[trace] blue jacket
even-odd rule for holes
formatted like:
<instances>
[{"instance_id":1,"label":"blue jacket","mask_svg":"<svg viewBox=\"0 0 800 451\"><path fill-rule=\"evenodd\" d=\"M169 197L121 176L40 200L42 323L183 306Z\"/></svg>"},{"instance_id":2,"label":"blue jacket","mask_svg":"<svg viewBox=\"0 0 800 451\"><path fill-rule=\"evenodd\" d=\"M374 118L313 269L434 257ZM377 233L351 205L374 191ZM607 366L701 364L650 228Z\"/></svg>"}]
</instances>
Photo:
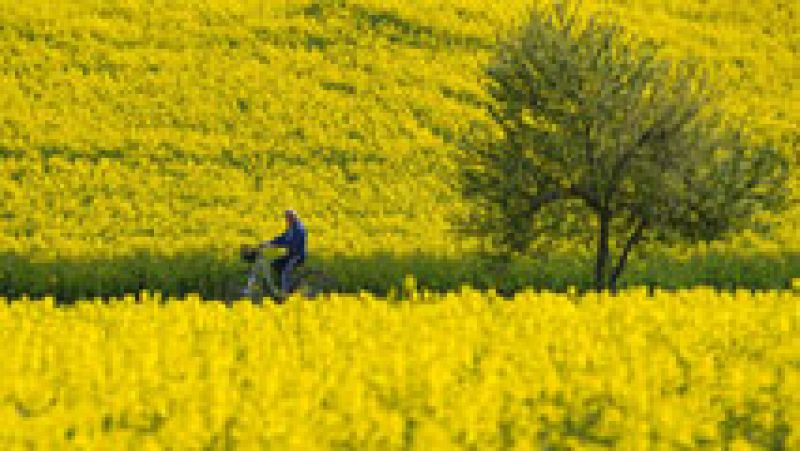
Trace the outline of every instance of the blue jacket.
<instances>
[{"instance_id":1,"label":"blue jacket","mask_svg":"<svg viewBox=\"0 0 800 451\"><path fill-rule=\"evenodd\" d=\"M296 220L284 233L269 241L270 244L287 248L289 256L299 256L304 259L305 259L307 251L307 233L305 227L300 220Z\"/></svg>"}]
</instances>

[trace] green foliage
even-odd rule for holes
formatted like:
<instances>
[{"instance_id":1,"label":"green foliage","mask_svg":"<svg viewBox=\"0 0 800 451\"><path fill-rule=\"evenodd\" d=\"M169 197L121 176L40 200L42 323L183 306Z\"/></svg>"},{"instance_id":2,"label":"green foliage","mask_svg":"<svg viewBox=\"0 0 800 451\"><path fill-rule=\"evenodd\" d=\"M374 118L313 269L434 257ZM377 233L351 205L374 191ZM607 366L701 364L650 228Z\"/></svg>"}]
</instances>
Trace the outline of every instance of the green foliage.
<instances>
[{"instance_id":1,"label":"green foliage","mask_svg":"<svg viewBox=\"0 0 800 451\"><path fill-rule=\"evenodd\" d=\"M0 254L0 297L14 298L26 293L36 299L50 294L60 303L68 303L82 298L122 296L148 290L158 290L166 297L181 297L188 293L198 293L205 299L221 299L231 282L243 284L246 266L237 260L221 260L208 253L189 253L168 257L141 253L135 257L125 258L86 260L32 261L16 255ZM456 290L463 285L481 289L495 288L499 293L507 294L528 289L564 292L571 286L581 292L592 290L591 258L587 256L550 255L546 258L524 256L508 259L488 258L484 255L466 255L456 258L383 254L370 256L336 256L310 260L309 264L319 266L337 281L336 292L357 293L363 290L380 296L407 298L412 277L417 291L428 290L438 292ZM791 289L792 279L800 280L800 254L793 253L746 256L714 251L704 255L696 254L682 260L665 253L654 253L647 258L634 259L619 280L619 287L656 286L668 289L685 288L701 285L724 289Z\"/></svg>"},{"instance_id":2,"label":"green foliage","mask_svg":"<svg viewBox=\"0 0 800 451\"><path fill-rule=\"evenodd\" d=\"M552 11L532 9L527 24L505 42L486 71L490 81L485 88L493 100L488 106L494 124L472 123L471 135L461 141L462 195L475 206L456 227L463 233L487 239L495 253L524 253L534 249L545 250L551 242L538 237L568 238L596 244L595 284L598 289L614 286L634 245L649 238L665 242L712 240L753 226L752 216L763 211L779 211L787 205L789 167L776 145L758 144L744 132L746 126L723 117L722 111L714 102L722 95L696 61L683 60L675 64L659 56L660 46L652 41L630 41L622 28L591 16L583 24L568 3L556 3ZM612 266L610 247L620 248L617 264Z\"/></svg>"}]
</instances>

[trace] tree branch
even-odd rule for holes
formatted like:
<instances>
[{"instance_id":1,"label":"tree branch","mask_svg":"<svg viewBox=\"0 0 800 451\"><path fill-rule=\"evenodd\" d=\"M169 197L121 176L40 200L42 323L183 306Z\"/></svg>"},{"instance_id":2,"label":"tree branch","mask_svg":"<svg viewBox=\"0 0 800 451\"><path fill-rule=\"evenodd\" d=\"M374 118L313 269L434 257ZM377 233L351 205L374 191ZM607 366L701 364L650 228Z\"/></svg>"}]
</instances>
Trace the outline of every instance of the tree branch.
<instances>
[{"instance_id":1,"label":"tree branch","mask_svg":"<svg viewBox=\"0 0 800 451\"><path fill-rule=\"evenodd\" d=\"M591 145L591 129L590 124L587 120L585 127L585 136L586 140L585 145L585 151L587 162L591 167L594 167L594 161L595 161Z\"/></svg>"},{"instance_id":2,"label":"tree branch","mask_svg":"<svg viewBox=\"0 0 800 451\"><path fill-rule=\"evenodd\" d=\"M657 129L663 126L666 121L668 114L664 114L643 133L639 137L633 145L626 150L612 168L609 178L610 183L605 194L608 198L616 187L621 173L627 165L630 160L638 149L654 136ZM669 105L669 112L673 113L675 109L675 104Z\"/></svg>"},{"instance_id":3,"label":"tree branch","mask_svg":"<svg viewBox=\"0 0 800 451\"><path fill-rule=\"evenodd\" d=\"M562 197L560 192L555 191L551 191L539 195L532 199L531 204L531 212L534 213L541 209L544 205L548 203L558 199Z\"/></svg>"},{"instance_id":4,"label":"tree branch","mask_svg":"<svg viewBox=\"0 0 800 451\"><path fill-rule=\"evenodd\" d=\"M655 136L665 137L686 125L699 110L697 106L687 109L681 117L672 126L666 126L671 113L675 112L676 108L676 104L671 104L668 111L670 114L662 114L659 120L657 121L642 134L640 136L636 143L626 150L615 164L611 171L609 185L605 194L607 199L612 194L618 183L622 172L625 168L630 160L635 154L637 150Z\"/></svg>"},{"instance_id":5,"label":"tree branch","mask_svg":"<svg viewBox=\"0 0 800 451\"><path fill-rule=\"evenodd\" d=\"M641 219L635 230L631 236L627 241L620 256L617 264L612 271L609 287L614 291L616 288L616 282L624 267L629 253L634 245L641 239L646 223L646 219Z\"/></svg>"},{"instance_id":6,"label":"tree branch","mask_svg":"<svg viewBox=\"0 0 800 451\"><path fill-rule=\"evenodd\" d=\"M571 186L568 193L585 201L587 205L597 212L601 211L601 206L600 199L589 190L585 190L579 187Z\"/></svg>"}]
</instances>

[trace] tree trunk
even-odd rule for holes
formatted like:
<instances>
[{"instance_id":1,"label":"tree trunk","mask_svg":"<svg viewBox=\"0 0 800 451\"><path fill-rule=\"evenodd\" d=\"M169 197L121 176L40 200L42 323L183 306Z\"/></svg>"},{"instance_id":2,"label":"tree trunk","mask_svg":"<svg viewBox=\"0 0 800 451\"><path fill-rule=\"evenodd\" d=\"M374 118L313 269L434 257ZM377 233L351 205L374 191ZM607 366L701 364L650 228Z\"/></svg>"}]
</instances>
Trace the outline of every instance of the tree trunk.
<instances>
[{"instance_id":1,"label":"tree trunk","mask_svg":"<svg viewBox=\"0 0 800 451\"><path fill-rule=\"evenodd\" d=\"M626 243L616 266L613 270L610 279L609 286L612 291L616 292L616 283L618 278L622 272L626 263L627 257L633 246L637 244L641 237L646 224L645 220L641 220L632 235Z\"/></svg>"},{"instance_id":2,"label":"tree trunk","mask_svg":"<svg viewBox=\"0 0 800 451\"><path fill-rule=\"evenodd\" d=\"M609 254L609 234L610 218L608 212L601 212L599 216L600 227L596 259L595 278L595 287L598 292L602 291L605 287L605 269Z\"/></svg>"}]
</instances>

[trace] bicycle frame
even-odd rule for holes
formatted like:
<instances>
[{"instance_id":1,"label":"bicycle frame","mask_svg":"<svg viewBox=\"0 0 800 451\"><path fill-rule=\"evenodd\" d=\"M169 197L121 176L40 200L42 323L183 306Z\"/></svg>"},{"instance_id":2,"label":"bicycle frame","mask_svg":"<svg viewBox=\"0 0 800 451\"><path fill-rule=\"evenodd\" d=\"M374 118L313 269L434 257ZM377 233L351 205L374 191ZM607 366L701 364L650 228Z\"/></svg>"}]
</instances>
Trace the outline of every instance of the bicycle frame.
<instances>
[{"instance_id":1,"label":"bicycle frame","mask_svg":"<svg viewBox=\"0 0 800 451\"><path fill-rule=\"evenodd\" d=\"M234 285L232 296L239 296L244 288L249 288L249 297L253 303L260 303L263 297L267 296L280 303L286 299L288 293L284 292L274 278L269 259L265 256L264 249L257 249L257 254L253 263L246 273L248 278L253 277L253 286ZM289 293L298 292L308 298L314 298L318 294L326 291L335 286L335 281L320 270L307 267L303 265L293 269L289 281Z\"/></svg>"},{"instance_id":2,"label":"bicycle frame","mask_svg":"<svg viewBox=\"0 0 800 451\"><path fill-rule=\"evenodd\" d=\"M262 291L262 282L266 280L269 293L262 293L274 298L277 297L283 297L282 289L276 285L272 273L272 269L262 250L259 254L248 275L255 276L255 284L259 291Z\"/></svg>"}]
</instances>

